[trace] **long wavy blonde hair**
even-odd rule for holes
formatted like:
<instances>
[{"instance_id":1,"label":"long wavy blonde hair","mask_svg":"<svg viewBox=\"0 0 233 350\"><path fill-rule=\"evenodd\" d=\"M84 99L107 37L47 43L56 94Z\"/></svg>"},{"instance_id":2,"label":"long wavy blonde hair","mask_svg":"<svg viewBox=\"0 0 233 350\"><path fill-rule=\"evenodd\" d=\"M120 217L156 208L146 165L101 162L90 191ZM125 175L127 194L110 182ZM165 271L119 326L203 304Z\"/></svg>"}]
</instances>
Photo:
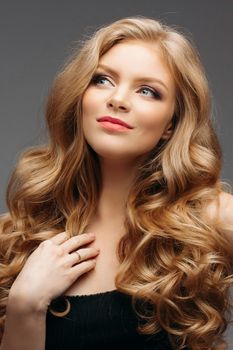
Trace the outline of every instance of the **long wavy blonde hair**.
<instances>
[{"instance_id":1,"label":"long wavy blonde hair","mask_svg":"<svg viewBox=\"0 0 233 350\"><path fill-rule=\"evenodd\" d=\"M206 77L197 52L190 40L175 29L150 18L139 16L122 19L98 29L94 34L82 41L78 49L55 79L47 102L46 117L49 134L48 144L27 149L21 156L12 174L7 190L7 201L9 212L1 216L0 230L0 328L3 333L7 299L10 287L30 255L44 239L48 239L61 231L66 230L71 236L77 232L83 233L95 211L101 187L101 174L97 155L85 141L82 129L82 97L94 74L101 56L117 43L132 39L142 40L160 46L164 59L176 83L176 106L173 118L173 135L169 140L159 143L139 168L127 200L125 226L127 234L121 239L117 250L121 264L116 279L117 289L131 296L135 310L145 321L138 328L140 333L151 334L163 328L167 331L174 348L180 349L185 345L194 350L214 349L221 340L229 321L230 299L229 288L233 281L231 252L229 244L221 233L221 224L208 218L204 210L208 203L217 198L225 185L220 181L221 151L211 120L211 100ZM139 299L146 302L139 304Z\"/></svg>"}]
</instances>

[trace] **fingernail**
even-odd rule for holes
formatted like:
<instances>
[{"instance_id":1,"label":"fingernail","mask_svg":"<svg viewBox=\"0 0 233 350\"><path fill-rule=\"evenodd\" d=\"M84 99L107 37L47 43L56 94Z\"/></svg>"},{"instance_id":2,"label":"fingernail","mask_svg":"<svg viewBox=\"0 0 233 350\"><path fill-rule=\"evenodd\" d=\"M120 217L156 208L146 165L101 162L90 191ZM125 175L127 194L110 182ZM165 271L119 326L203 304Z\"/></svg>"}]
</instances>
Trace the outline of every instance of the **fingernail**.
<instances>
[{"instance_id":1,"label":"fingernail","mask_svg":"<svg viewBox=\"0 0 233 350\"><path fill-rule=\"evenodd\" d=\"M93 233L88 233L89 237L94 238L95 236L95 234Z\"/></svg>"}]
</instances>

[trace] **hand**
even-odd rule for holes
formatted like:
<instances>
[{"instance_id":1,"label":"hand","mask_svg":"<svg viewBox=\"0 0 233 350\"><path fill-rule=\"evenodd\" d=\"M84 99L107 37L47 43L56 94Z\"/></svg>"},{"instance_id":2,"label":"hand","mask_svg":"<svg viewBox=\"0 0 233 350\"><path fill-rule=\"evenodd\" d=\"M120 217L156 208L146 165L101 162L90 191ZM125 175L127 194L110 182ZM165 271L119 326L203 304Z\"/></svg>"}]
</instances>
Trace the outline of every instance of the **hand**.
<instances>
[{"instance_id":1,"label":"hand","mask_svg":"<svg viewBox=\"0 0 233 350\"><path fill-rule=\"evenodd\" d=\"M52 238L42 242L28 258L24 266L11 287L10 294L23 296L23 300L34 306L41 307L46 309L52 300L64 293L80 276L94 268L96 263L96 258L100 251L93 247L85 247L78 249L82 246L91 243L95 239L95 235L86 233L72 237L68 239L66 232L61 232Z\"/></svg>"}]
</instances>

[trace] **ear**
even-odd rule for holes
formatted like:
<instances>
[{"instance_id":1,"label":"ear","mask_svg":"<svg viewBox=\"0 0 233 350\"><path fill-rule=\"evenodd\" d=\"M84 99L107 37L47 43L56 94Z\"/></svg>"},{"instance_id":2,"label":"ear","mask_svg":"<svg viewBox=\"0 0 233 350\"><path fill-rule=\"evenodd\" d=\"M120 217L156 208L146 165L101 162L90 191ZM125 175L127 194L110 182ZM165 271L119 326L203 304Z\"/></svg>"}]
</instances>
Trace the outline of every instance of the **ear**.
<instances>
[{"instance_id":1,"label":"ear","mask_svg":"<svg viewBox=\"0 0 233 350\"><path fill-rule=\"evenodd\" d=\"M173 122L172 119L166 127L161 137L162 138L160 139L167 140L172 136L173 132Z\"/></svg>"}]
</instances>

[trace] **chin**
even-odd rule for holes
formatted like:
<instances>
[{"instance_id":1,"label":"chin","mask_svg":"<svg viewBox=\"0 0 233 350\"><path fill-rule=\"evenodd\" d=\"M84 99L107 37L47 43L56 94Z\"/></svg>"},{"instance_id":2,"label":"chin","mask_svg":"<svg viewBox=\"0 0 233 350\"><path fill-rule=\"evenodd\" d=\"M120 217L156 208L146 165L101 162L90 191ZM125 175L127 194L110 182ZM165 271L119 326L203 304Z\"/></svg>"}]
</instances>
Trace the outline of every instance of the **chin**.
<instances>
[{"instance_id":1,"label":"chin","mask_svg":"<svg viewBox=\"0 0 233 350\"><path fill-rule=\"evenodd\" d=\"M126 150L115 149L107 147L94 147L90 145L90 146L95 153L100 158L113 161L120 161L121 163L125 161L130 162L134 162L142 158L148 154L147 152L138 153L130 151L127 152Z\"/></svg>"}]
</instances>

